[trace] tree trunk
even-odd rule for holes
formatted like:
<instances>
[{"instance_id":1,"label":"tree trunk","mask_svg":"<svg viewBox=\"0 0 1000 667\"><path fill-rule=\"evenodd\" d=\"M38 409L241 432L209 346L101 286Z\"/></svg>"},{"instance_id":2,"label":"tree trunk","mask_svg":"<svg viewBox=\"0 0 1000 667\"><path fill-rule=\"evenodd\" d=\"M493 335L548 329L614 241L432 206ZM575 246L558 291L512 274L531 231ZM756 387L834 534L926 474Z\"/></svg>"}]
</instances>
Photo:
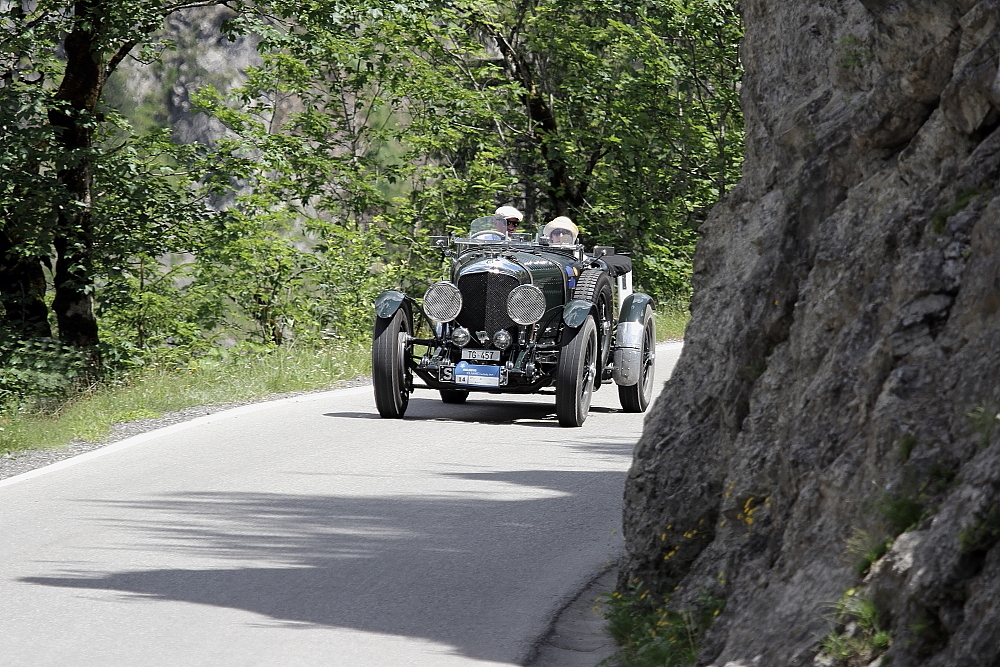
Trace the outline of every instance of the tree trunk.
<instances>
[{"instance_id":1,"label":"tree trunk","mask_svg":"<svg viewBox=\"0 0 1000 667\"><path fill-rule=\"evenodd\" d=\"M3 311L3 332L17 340L25 340L42 337L51 337L52 333L48 321L48 310L45 303L46 287L45 278L39 258L31 257L19 257L13 252L14 242L6 231L0 231L0 294L0 307Z\"/></svg>"},{"instance_id":2,"label":"tree trunk","mask_svg":"<svg viewBox=\"0 0 1000 667\"><path fill-rule=\"evenodd\" d=\"M54 242L57 254L54 282L55 296L52 306L56 316L60 339L66 344L82 348L94 348L99 342L94 306L92 200L93 164L92 149L96 107L105 81L105 65L98 49L96 38L101 29L98 0L81 0L75 4L75 15L81 20L65 40L66 71L54 99L63 104L50 111L49 120L58 131L58 140L72 158L69 166L59 171L59 178L77 205L58 211L58 228Z\"/></svg>"}]
</instances>

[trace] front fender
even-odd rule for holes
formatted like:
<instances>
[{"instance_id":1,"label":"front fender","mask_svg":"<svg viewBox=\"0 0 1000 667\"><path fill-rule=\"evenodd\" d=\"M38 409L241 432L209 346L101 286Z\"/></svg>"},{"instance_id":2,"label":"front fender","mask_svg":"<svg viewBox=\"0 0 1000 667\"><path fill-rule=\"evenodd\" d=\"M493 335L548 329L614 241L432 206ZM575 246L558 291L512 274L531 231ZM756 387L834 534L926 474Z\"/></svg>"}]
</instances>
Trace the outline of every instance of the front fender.
<instances>
[{"instance_id":1,"label":"front fender","mask_svg":"<svg viewBox=\"0 0 1000 667\"><path fill-rule=\"evenodd\" d=\"M592 302L579 299L575 299L566 303L563 308L562 318L564 323L569 327L574 329L580 327L585 321L588 315L596 310L596 306Z\"/></svg>"},{"instance_id":2,"label":"front fender","mask_svg":"<svg viewBox=\"0 0 1000 667\"><path fill-rule=\"evenodd\" d=\"M375 299L374 306L376 315L380 318L391 318L407 299L406 295L399 291L395 290L384 290Z\"/></svg>"}]
</instances>

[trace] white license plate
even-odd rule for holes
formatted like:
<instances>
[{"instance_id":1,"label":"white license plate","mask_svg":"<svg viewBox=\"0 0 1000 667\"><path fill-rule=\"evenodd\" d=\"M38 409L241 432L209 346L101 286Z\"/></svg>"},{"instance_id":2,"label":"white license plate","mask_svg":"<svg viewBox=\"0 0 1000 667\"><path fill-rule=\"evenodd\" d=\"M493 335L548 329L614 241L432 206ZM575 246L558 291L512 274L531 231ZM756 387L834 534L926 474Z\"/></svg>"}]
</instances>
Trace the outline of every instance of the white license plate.
<instances>
[{"instance_id":1,"label":"white license plate","mask_svg":"<svg viewBox=\"0 0 1000 667\"><path fill-rule=\"evenodd\" d=\"M482 361L500 361L500 350L462 349L461 358L465 360Z\"/></svg>"}]
</instances>

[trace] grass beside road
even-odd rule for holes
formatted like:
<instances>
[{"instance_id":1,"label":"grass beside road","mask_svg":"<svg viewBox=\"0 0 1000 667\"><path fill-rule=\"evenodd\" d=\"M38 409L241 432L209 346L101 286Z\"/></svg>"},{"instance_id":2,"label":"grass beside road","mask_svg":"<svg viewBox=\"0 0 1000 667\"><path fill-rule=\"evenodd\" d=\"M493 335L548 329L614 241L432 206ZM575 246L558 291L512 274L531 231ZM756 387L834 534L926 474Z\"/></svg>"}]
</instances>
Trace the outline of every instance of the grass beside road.
<instances>
[{"instance_id":1,"label":"grass beside road","mask_svg":"<svg viewBox=\"0 0 1000 667\"><path fill-rule=\"evenodd\" d=\"M22 450L64 446L73 440L96 441L106 436L114 423L161 416L165 413L195 406L259 399L277 393L328 388L338 381L370 374L370 359L368 346L359 345L326 349L286 347L267 351L251 351L205 358L177 367L150 369L134 375L129 380L81 393L57 408L46 410L8 407L0 410L0 454Z\"/></svg>"},{"instance_id":2,"label":"grass beside road","mask_svg":"<svg viewBox=\"0 0 1000 667\"><path fill-rule=\"evenodd\" d=\"M667 301L656 304L655 317L657 338L658 342L673 339L683 339L685 327L690 319L689 307L687 302L675 301Z\"/></svg>"}]
</instances>

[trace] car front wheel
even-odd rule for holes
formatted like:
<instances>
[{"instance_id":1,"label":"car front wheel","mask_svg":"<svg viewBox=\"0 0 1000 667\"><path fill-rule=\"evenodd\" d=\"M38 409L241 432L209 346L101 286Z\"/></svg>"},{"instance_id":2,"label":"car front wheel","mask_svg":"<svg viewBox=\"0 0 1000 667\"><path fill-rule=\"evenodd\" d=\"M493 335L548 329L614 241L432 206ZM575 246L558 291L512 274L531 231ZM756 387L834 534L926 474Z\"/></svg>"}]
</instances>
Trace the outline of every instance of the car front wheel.
<instances>
[{"instance_id":1,"label":"car front wheel","mask_svg":"<svg viewBox=\"0 0 1000 667\"><path fill-rule=\"evenodd\" d=\"M376 318L373 337L372 352L372 375L376 406L380 415L385 418L402 418L407 408L410 391L409 372L407 368L407 361L410 346L409 339L412 332L412 325L405 308L401 308L388 318Z\"/></svg>"},{"instance_id":2,"label":"car front wheel","mask_svg":"<svg viewBox=\"0 0 1000 667\"><path fill-rule=\"evenodd\" d=\"M563 348L559 358L556 381L556 411L560 425L570 427L582 426L587 417L594 388L594 379L597 372L598 345L596 327L593 317L589 315L584 323L573 334L571 339Z\"/></svg>"}]
</instances>

